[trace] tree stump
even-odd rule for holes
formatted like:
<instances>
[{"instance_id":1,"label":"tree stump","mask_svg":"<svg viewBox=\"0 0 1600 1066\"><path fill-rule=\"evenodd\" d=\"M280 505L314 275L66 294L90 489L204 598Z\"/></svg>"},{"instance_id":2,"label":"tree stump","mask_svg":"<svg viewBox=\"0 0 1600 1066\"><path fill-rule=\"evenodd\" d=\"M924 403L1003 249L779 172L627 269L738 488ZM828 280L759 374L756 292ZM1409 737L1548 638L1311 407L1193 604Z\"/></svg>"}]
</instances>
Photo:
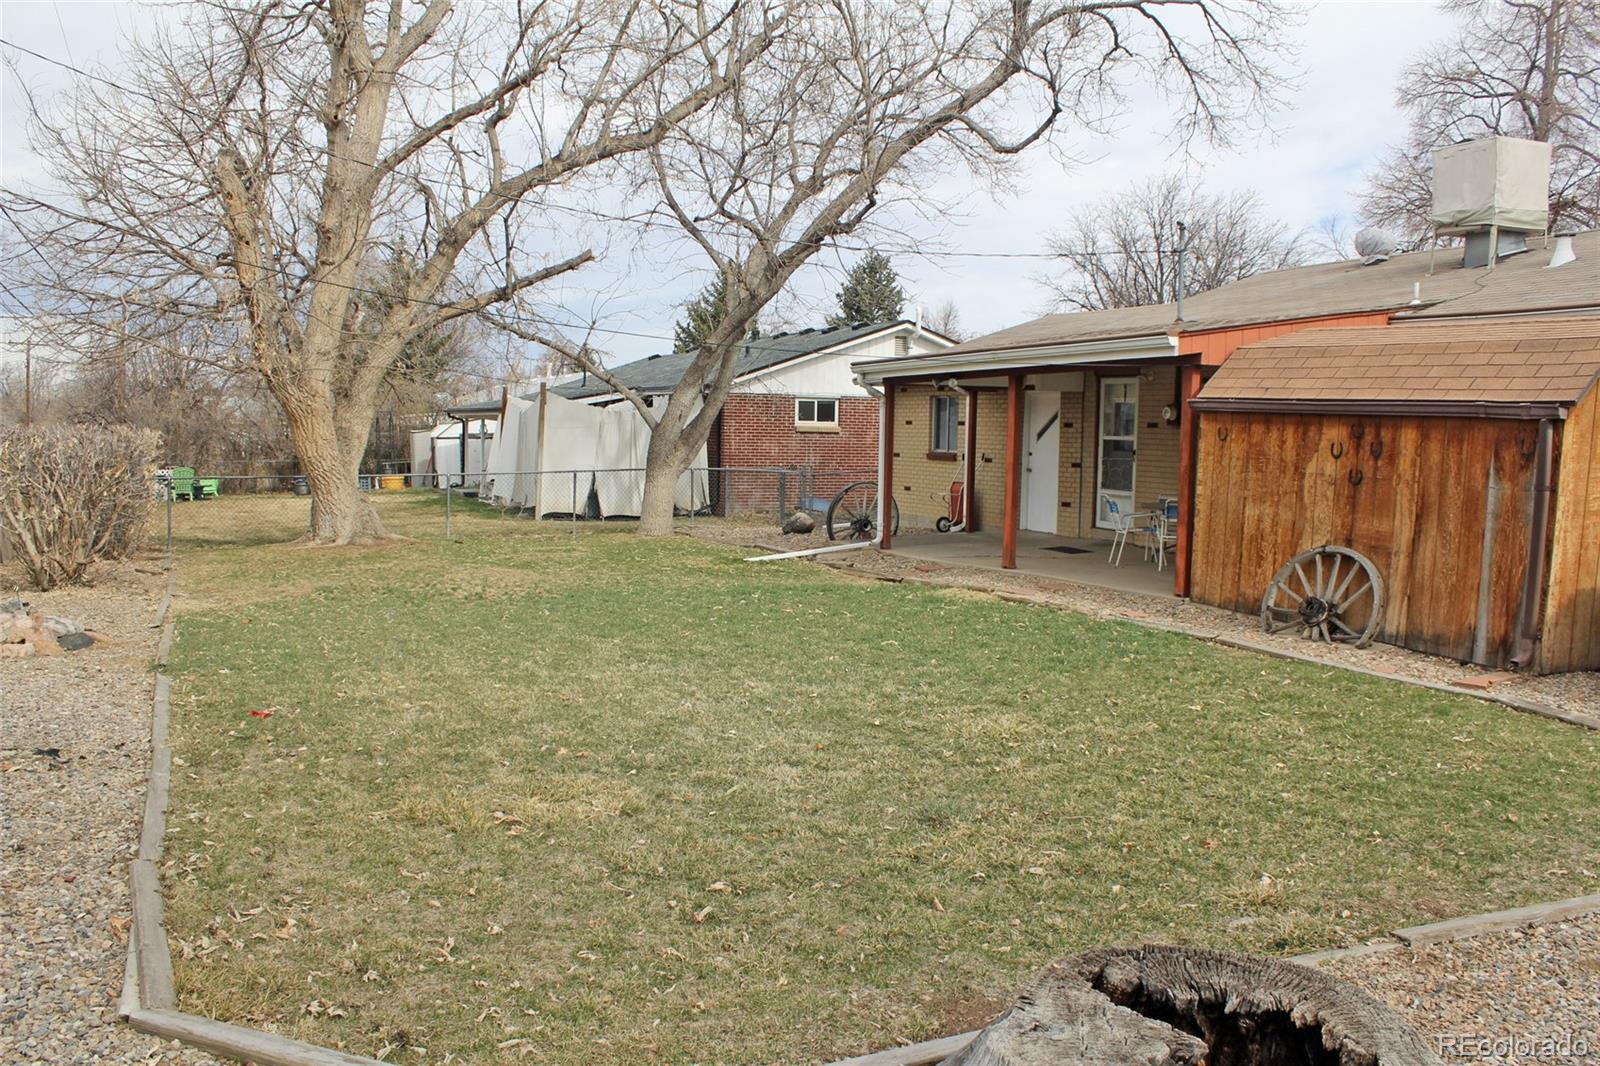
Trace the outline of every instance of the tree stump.
<instances>
[{"instance_id":1,"label":"tree stump","mask_svg":"<svg viewBox=\"0 0 1600 1066\"><path fill-rule=\"evenodd\" d=\"M1441 1066L1418 1035L1386 1006L1358 988L1319 971L1287 962L1166 946L1097 949L1052 964L1029 990L960 1052L944 1060L941 1066L1362 1066Z\"/></svg>"}]
</instances>

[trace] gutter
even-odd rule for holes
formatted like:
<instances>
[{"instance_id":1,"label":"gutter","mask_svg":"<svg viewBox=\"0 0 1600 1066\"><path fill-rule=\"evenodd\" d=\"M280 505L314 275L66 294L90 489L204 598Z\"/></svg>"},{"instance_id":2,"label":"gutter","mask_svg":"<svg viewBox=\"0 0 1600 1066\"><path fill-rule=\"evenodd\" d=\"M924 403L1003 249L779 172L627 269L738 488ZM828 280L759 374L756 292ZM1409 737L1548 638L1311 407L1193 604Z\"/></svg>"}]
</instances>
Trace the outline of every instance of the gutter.
<instances>
[{"instance_id":1,"label":"gutter","mask_svg":"<svg viewBox=\"0 0 1600 1066\"><path fill-rule=\"evenodd\" d=\"M1198 397L1190 402L1190 408L1201 411L1300 414L1351 414L1375 416L1407 416L1459 417L1528 420L1566 419L1566 409L1571 403L1554 402L1538 403L1482 401L1350 400L1330 400L1283 398Z\"/></svg>"},{"instance_id":2,"label":"gutter","mask_svg":"<svg viewBox=\"0 0 1600 1066\"><path fill-rule=\"evenodd\" d=\"M882 490L884 479L884 457L888 439L888 422L883 402L884 396L882 391L867 384L858 373L855 377L856 383L880 400L879 455L877 478L880 487L878 505L878 518L875 535L871 540L853 542L846 544L776 553L745 558L746 562L765 562L812 557L877 547L880 542L888 513L887 501L890 495Z\"/></svg>"},{"instance_id":3,"label":"gutter","mask_svg":"<svg viewBox=\"0 0 1600 1066\"><path fill-rule=\"evenodd\" d=\"M942 375L971 371L985 371L1055 365L1064 361L1091 365L1130 357L1154 360L1173 357L1177 350L1176 338L1164 332L1141 334L1129 337L1045 345L1023 349L999 349L986 352L956 353L945 352L923 357L865 360L852 364L858 382L878 384L888 377L900 378L924 374Z\"/></svg>"},{"instance_id":4,"label":"gutter","mask_svg":"<svg viewBox=\"0 0 1600 1066\"><path fill-rule=\"evenodd\" d=\"M1540 421L1535 466L1533 511L1531 519L1528 562L1525 569L1517 641L1509 664L1518 669L1529 666L1533 660L1538 640L1539 612L1544 588L1551 506L1554 489L1552 482L1554 439L1554 419L1546 418Z\"/></svg>"}]
</instances>

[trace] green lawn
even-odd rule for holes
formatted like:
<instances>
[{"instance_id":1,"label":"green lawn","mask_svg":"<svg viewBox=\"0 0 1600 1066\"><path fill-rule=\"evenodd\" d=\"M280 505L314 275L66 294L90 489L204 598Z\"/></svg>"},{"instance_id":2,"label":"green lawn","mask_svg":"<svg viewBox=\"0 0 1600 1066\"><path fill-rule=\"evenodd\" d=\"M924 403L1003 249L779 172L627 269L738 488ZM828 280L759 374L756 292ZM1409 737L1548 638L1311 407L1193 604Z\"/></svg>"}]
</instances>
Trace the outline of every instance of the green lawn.
<instances>
[{"instance_id":1,"label":"green lawn","mask_svg":"<svg viewBox=\"0 0 1600 1066\"><path fill-rule=\"evenodd\" d=\"M1218 648L1173 635L975 595L853 580L807 563L747 565L734 550L514 521L482 522L462 544L429 539L381 549L216 548L184 556L173 706L176 753L167 878L181 1007L404 1062L804 1062L969 1028L1051 958L1091 945L1148 938L1281 954L1345 943L1401 924L1594 891L1600 863L1600 736L1476 701Z\"/></svg>"}]
</instances>

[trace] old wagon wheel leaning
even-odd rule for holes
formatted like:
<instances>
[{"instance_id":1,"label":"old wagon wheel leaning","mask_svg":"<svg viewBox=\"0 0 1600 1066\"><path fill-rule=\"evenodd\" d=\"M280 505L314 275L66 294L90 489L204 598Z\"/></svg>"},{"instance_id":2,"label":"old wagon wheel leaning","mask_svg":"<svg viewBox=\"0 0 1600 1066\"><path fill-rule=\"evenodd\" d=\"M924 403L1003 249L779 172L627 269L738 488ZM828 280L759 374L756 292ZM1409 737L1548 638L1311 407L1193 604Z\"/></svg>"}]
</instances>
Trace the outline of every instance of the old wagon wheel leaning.
<instances>
[{"instance_id":1,"label":"old wagon wheel leaning","mask_svg":"<svg viewBox=\"0 0 1600 1066\"><path fill-rule=\"evenodd\" d=\"M1263 597L1260 612L1264 630L1272 634L1295 628L1307 639L1347 643L1359 648L1370 644L1382 619L1383 583L1371 561L1358 552L1342 546L1326 545L1297 554L1276 572Z\"/></svg>"},{"instance_id":2,"label":"old wagon wheel leaning","mask_svg":"<svg viewBox=\"0 0 1600 1066\"><path fill-rule=\"evenodd\" d=\"M878 517L878 484L874 481L857 481L845 486L831 500L825 515L825 525L829 540L870 540L876 536ZM899 511L892 495L889 499L891 535L899 533Z\"/></svg>"}]
</instances>

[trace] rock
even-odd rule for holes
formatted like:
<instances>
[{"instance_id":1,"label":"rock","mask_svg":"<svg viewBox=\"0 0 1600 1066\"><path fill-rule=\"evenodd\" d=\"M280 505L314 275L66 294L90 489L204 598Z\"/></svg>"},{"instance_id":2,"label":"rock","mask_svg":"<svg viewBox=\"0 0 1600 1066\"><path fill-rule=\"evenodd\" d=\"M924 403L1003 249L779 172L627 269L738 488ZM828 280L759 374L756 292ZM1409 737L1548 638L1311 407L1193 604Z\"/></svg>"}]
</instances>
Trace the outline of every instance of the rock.
<instances>
[{"instance_id":1,"label":"rock","mask_svg":"<svg viewBox=\"0 0 1600 1066\"><path fill-rule=\"evenodd\" d=\"M56 638L56 642L61 649L70 652L82 650L93 645L95 641L85 631L64 633Z\"/></svg>"},{"instance_id":2,"label":"rock","mask_svg":"<svg viewBox=\"0 0 1600 1066\"><path fill-rule=\"evenodd\" d=\"M806 511L796 511L787 518L780 529L785 534L806 534L812 532L815 527L815 520Z\"/></svg>"},{"instance_id":3,"label":"rock","mask_svg":"<svg viewBox=\"0 0 1600 1066\"><path fill-rule=\"evenodd\" d=\"M84 632L84 627L76 621L58 616L40 614L32 616L35 626L41 627L58 637Z\"/></svg>"},{"instance_id":4,"label":"rock","mask_svg":"<svg viewBox=\"0 0 1600 1066\"><path fill-rule=\"evenodd\" d=\"M33 656L37 653L34 645L25 643L0 643L0 658L20 658Z\"/></svg>"}]
</instances>

